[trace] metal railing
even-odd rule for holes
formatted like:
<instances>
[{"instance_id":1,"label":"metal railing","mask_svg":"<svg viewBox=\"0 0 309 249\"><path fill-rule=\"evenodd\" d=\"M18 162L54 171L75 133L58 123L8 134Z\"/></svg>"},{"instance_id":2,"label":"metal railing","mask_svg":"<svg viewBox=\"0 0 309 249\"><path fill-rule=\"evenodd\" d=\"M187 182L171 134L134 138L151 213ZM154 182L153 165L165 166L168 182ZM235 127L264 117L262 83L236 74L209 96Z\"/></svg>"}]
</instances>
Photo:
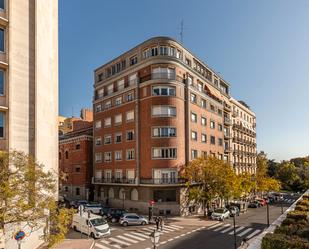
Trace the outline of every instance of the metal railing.
<instances>
[{"instance_id":1,"label":"metal railing","mask_svg":"<svg viewBox=\"0 0 309 249\"><path fill-rule=\"evenodd\" d=\"M95 183L111 183L128 184L136 184L136 182L135 178L94 178L93 181Z\"/></svg>"},{"instance_id":2,"label":"metal railing","mask_svg":"<svg viewBox=\"0 0 309 249\"><path fill-rule=\"evenodd\" d=\"M183 178L141 178L140 181L141 184L173 184L182 184L186 183L186 180Z\"/></svg>"}]
</instances>

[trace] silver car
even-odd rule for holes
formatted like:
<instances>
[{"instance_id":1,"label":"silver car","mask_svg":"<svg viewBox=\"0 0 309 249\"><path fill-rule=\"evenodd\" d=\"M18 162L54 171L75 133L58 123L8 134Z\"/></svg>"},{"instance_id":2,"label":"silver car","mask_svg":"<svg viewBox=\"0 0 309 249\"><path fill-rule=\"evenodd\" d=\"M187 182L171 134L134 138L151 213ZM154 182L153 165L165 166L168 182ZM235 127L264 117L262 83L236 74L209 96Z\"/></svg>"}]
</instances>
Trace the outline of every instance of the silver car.
<instances>
[{"instance_id":1,"label":"silver car","mask_svg":"<svg viewBox=\"0 0 309 249\"><path fill-rule=\"evenodd\" d=\"M126 213L120 218L119 222L122 226L135 225L145 225L149 223L147 219L142 216L138 215L135 213Z\"/></svg>"}]
</instances>

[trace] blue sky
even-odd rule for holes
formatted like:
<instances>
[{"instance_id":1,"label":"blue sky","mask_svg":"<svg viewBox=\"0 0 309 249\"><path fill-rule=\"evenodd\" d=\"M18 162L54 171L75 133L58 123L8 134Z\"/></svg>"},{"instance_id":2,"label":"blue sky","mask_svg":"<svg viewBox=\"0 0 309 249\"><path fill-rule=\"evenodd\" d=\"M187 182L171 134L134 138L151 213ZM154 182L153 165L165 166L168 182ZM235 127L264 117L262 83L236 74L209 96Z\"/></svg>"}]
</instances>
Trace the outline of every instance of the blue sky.
<instances>
[{"instance_id":1,"label":"blue sky","mask_svg":"<svg viewBox=\"0 0 309 249\"><path fill-rule=\"evenodd\" d=\"M93 78L93 70L102 64L124 52L152 36L168 36L179 39L180 23L184 19L184 45L216 71L231 84L231 92L234 97L246 101L257 116L258 150L264 150L270 158L280 160L298 156L309 155L309 112L308 108L309 80L309 0L260 0L256 1L238 0L206 0L159 0L155 1L135 0L122 0L114 1L92 0L87 1L75 0L59 0L59 26L60 114L68 116L79 115L80 107L91 106Z\"/></svg>"}]
</instances>

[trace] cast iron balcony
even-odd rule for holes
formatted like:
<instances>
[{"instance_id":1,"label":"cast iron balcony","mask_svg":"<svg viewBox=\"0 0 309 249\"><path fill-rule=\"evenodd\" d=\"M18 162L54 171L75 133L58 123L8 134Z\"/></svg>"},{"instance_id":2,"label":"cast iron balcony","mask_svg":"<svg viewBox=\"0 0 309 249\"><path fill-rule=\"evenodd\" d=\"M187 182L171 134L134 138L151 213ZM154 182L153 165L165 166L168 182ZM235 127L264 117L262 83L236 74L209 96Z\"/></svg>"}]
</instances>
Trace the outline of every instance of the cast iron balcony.
<instances>
[{"instance_id":1,"label":"cast iron balcony","mask_svg":"<svg viewBox=\"0 0 309 249\"><path fill-rule=\"evenodd\" d=\"M141 184L161 185L169 185L178 184L182 184L186 183L186 180L183 178L141 178L140 181Z\"/></svg>"},{"instance_id":2,"label":"cast iron balcony","mask_svg":"<svg viewBox=\"0 0 309 249\"><path fill-rule=\"evenodd\" d=\"M136 184L136 182L135 178L93 178L93 183L110 184Z\"/></svg>"}]
</instances>

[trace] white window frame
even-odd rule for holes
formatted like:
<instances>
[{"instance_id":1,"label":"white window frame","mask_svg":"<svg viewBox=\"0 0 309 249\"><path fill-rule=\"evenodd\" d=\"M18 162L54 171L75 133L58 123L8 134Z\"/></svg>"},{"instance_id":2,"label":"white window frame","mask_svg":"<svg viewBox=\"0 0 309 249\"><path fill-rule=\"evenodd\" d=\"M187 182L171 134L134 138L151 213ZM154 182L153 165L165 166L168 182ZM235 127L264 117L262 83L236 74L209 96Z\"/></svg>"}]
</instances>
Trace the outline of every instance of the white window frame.
<instances>
[{"instance_id":1,"label":"white window frame","mask_svg":"<svg viewBox=\"0 0 309 249\"><path fill-rule=\"evenodd\" d=\"M122 124L122 113L118 114L117 113L114 117L114 123L115 125L119 125Z\"/></svg>"},{"instance_id":2,"label":"white window frame","mask_svg":"<svg viewBox=\"0 0 309 249\"><path fill-rule=\"evenodd\" d=\"M100 129L102 126L102 122L103 121L99 120L95 122L95 129Z\"/></svg>"},{"instance_id":3,"label":"white window frame","mask_svg":"<svg viewBox=\"0 0 309 249\"><path fill-rule=\"evenodd\" d=\"M110 127L112 122L111 119L111 117L108 117L104 119L104 127ZM109 122L106 121L110 120L109 121ZM108 123L110 124L105 124Z\"/></svg>"},{"instance_id":4,"label":"white window frame","mask_svg":"<svg viewBox=\"0 0 309 249\"><path fill-rule=\"evenodd\" d=\"M152 147L151 156L153 160L172 160L177 159L178 154L177 153L177 148L175 147ZM155 150L159 150L159 154L162 155L162 151L162 150L166 150L165 151L163 154L166 154L167 152L168 156L166 157L159 156L161 157L159 157L155 156ZM173 157L173 154L175 154L175 157Z\"/></svg>"},{"instance_id":5,"label":"white window frame","mask_svg":"<svg viewBox=\"0 0 309 249\"><path fill-rule=\"evenodd\" d=\"M175 106L167 105L153 105L152 108L152 117L177 117L177 108ZM156 109L160 110L160 113L156 114L154 114L154 110ZM176 113L173 113L174 112Z\"/></svg>"},{"instance_id":6,"label":"white window frame","mask_svg":"<svg viewBox=\"0 0 309 249\"><path fill-rule=\"evenodd\" d=\"M127 149L126 152L126 161L130 161L135 160L135 149Z\"/></svg>"},{"instance_id":7,"label":"white window frame","mask_svg":"<svg viewBox=\"0 0 309 249\"><path fill-rule=\"evenodd\" d=\"M134 110L132 110L127 112L126 113L126 122L131 122L135 120L135 114ZM129 117L128 119L128 116L132 115L133 115L133 118L131 118Z\"/></svg>"},{"instance_id":8,"label":"white window frame","mask_svg":"<svg viewBox=\"0 0 309 249\"><path fill-rule=\"evenodd\" d=\"M112 152L104 152L104 162L108 162L106 163L112 162ZM110 160L107 159L107 155L108 156Z\"/></svg>"},{"instance_id":9,"label":"white window frame","mask_svg":"<svg viewBox=\"0 0 309 249\"><path fill-rule=\"evenodd\" d=\"M114 152L114 155L115 161L122 161L122 154L123 154L122 150L118 150ZM117 157L117 155L120 155L120 157Z\"/></svg>"}]
</instances>

